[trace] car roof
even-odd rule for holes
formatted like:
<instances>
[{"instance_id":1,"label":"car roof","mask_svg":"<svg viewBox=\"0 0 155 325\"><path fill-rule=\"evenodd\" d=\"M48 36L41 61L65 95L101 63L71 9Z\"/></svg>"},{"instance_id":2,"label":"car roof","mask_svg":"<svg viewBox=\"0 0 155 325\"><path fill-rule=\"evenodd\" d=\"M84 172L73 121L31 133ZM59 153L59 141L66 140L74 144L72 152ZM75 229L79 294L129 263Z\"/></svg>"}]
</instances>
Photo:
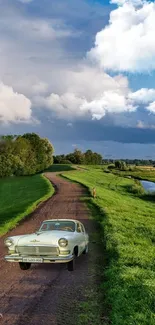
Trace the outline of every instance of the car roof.
<instances>
[{"instance_id":1,"label":"car roof","mask_svg":"<svg viewBox=\"0 0 155 325\"><path fill-rule=\"evenodd\" d=\"M81 223L80 221L73 219L46 219L48 220L44 220L43 222L56 221L60 222L61 221L70 221L76 223L80 222Z\"/></svg>"}]
</instances>

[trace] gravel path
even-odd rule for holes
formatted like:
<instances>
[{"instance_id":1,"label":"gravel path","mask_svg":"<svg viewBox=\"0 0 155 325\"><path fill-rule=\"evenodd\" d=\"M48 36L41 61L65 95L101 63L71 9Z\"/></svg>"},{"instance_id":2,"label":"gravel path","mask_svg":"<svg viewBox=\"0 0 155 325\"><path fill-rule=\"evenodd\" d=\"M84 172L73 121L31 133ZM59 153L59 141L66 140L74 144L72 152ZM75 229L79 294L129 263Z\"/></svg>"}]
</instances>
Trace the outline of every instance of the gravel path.
<instances>
[{"instance_id":1,"label":"gravel path","mask_svg":"<svg viewBox=\"0 0 155 325\"><path fill-rule=\"evenodd\" d=\"M65 264L50 264L34 265L33 263L29 271L21 271L18 264L5 262L3 258L6 252L3 243L4 237L0 239L0 315L0 325L23 325L21 324L38 325L44 324L49 325L71 325L76 324L79 303L84 300L84 289L89 285L92 280L92 274L89 266L90 260L96 259L90 254L87 256L83 255L77 259L75 272L68 272ZM57 188L56 194L46 202L40 205L32 215L24 221L15 229L9 232L8 236L34 232L39 227L43 220L53 218L67 218L78 219L83 222L89 234L93 229L93 225L89 218L89 212L85 204L79 200L85 193L85 189L77 184L69 182L53 173L47 173L46 175L49 179Z\"/></svg>"}]
</instances>

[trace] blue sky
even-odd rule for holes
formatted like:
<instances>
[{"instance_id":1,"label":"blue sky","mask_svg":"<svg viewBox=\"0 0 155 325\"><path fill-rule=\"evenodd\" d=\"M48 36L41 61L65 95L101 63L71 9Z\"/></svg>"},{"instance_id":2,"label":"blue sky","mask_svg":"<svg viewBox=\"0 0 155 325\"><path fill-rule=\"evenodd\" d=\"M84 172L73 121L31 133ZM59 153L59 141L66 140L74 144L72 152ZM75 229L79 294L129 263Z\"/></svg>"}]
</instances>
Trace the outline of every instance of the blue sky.
<instances>
[{"instance_id":1,"label":"blue sky","mask_svg":"<svg viewBox=\"0 0 155 325\"><path fill-rule=\"evenodd\" d=\"M81 0L0 0L0 62L1 66L0 75L0 134L13 133L36 132L44 137L48 137L54 145L56 154L73 151L76 146L84 150L89 148L101 152L105 157L124 158L155 158L155 47L154 43L155 23L155 3L141 0L111 0L112 4L107 1Z\"/></svg>"}]
</instances>

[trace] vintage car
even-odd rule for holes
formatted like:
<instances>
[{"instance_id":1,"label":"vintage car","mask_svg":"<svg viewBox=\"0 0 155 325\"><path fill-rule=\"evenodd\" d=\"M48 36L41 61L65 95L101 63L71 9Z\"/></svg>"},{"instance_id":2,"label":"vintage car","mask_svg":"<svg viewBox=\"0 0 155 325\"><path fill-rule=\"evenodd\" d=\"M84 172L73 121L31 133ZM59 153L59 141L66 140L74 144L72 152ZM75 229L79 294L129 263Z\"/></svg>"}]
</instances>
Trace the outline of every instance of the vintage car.
<instances>
[{"instance_id":1,"label":"vintage car","mask_svg":"<svg viewBox=\"0 0 155 325\"><path fill-rule=\"evenodd\" d=\"M81 222L77 220L65 219L54 219L50 220L45 220L38 231L32 234L29 234L9 237L5 239L5 245L8 249L8 255L4 257L6 261L13 262L18 262L21 269L24 270L28 270L32 263L67 263L67 267L69 271L73 271L75 264L75 258L80 256L83 252L83 254L89 253L88 252L89 237L85 230L84 226Z\"/></svg>"}]
</instances>

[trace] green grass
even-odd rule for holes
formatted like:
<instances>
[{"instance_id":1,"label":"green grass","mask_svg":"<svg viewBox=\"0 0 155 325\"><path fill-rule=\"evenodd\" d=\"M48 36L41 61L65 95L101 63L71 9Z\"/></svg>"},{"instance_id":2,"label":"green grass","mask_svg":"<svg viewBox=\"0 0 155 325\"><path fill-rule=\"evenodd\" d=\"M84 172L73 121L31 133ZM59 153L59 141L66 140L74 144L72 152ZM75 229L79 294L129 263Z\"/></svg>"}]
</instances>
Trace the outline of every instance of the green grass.
<instances>
[{"instance_id":1,"label":"green grass","mask_svg":"<svg viewBox=\"0 0 155 325\"><path fill-rule=\"evenodd\" d=\"M54 190L50 182L43 176L38 174L34 176L16 177L12 177L0 179L0 235L4 235L9 230L15 227L19 222L19 221L32 212L41 201L44 201L50 197L54 192Z\"/></svg>"},{"instance_id":2,"label":"green grass","mask_svg":"<svg viewBox=\"0 0 155 325\"><path fill-rule=\"evenodd\" d=\"M89 167L89 171L80 172L76 171L63 174L71 180L76 181L88 187L89 191L95 186L97 190L97 199L87 198L88 203L94 204L99 209L94 218L100 222L102 233L102 238L104 242L107 258L107 265L104 271L105 279L101 285L100 291L106 292L106 302L111 311L109 315L112 325L155 325L155 212L155 202L150 200L148 195L138 195L129 190L134 183L131 179L122 178L112 174L105 174L102 169L97 169Z\"/></svg>"}]
</instances>

